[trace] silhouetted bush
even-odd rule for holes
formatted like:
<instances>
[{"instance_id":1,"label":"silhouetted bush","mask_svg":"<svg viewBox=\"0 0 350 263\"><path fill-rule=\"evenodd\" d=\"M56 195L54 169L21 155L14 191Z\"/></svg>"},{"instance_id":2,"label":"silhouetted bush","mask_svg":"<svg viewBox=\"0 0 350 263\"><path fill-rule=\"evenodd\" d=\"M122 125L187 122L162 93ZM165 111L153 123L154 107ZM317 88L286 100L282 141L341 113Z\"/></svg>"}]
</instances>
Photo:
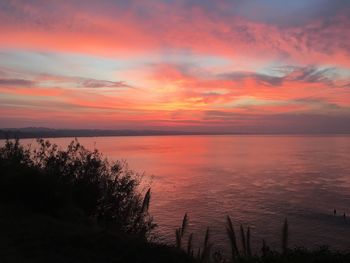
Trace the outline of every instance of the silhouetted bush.
<instances>
[{"instance_id":1,"label":"silhouetted bush","mask_svg":"<svg viewBox=\"0 0 350 263\"><path fill-rule=\"evenodd\" d=\"M18 140L13 141L7 140L5 144L0 150L0 202L15 203L33 210L57 216L66 216L73 213L77 216L87 217L94 220L102 226L111 227L118 231L144 238L148 237L151 231L155 226L152 222L152 218L148 212L150 196L150 190L143 199L138 188L142 178L129 169L126 163L120 162L109 163L98 150L91 151L82 146L77 140L72 141L65 150L60 150L58 146L40 138L37 148L33 149L23 147Z\"/></svg>"}]
</instances>

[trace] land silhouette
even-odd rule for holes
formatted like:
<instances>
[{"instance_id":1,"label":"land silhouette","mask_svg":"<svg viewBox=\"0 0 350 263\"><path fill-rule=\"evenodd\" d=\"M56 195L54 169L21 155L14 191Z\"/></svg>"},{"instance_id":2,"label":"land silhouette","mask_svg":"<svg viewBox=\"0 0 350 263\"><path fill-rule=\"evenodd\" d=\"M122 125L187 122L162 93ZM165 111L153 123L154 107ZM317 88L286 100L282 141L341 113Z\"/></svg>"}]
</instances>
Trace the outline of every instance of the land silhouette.
<instances>
[{"instance_id":1,"label":"land silhouette","mask_svg":"<svg viewBox=\"0 0 350 263\"><path fill-rule=\"evenodd\" d=\"M155 223L149 211L151 199L151 188L142 188L142 177L131 170L125 162L109 162L97 149L88 150L75 139L63 150L46 140L38 139L38 147L24 147L18 140L6 140L4 146L0 148L0 242L0 262L216 262L350 262L350 253L334 251L325 246L315 250L289 247L289 227L287 218L281 226L281 248L273 249L269 247L267 241L263 240L260 251L253 251L250 244L253 237L250 228L242 225L235 226L232 219L227 215L226 229L231 255L226 255L215 249L215 245L211 241L211 229L206 228L203 244L193 244L193 234L188 230L189 216L185 214L181 226L175 230L174 245L160 243L154 234Z\"/></svg>"},{"instance_id":2,"label":"land silhouette","mask_svg":"<svg viewBox=\"0 0 350 263\"><path fill-rule=\"evenodd\" d=\"M315 134L330 135L335 133L329 132L305 132L307 133L287 131L283 132L253 131L248 132L216 131L207 131L203 130L199 131L171 130L155 130L157 129L149 130L125 129L56 129L41 127L28 127L24 128L0 128L0 139L13 139L20 138L18 139L33 138L59 138L66 137L70 138L79 137L97 137L120 136L158 136L181 135L286 135ZM336 134L348 134L348 132L339 132Z\"/></svg>"},{"instance_id":3,"label":"land silhouette","mask_svg":"<svg viewBox=\"0 0 350 263\"><path fill-rule=\"evenodd\" d=\"M178 131L166 130L168 131L158 130L130 130L132 129L117 130L109 129L111 130L99 129L54 129L42 127L29 127L25 128L6 128L0 129L0 139L6 139L10 138L14 139L19 138L21 139L26 138L42 138L75 137L93 137L100 136L98 137L111 136L148 136L179 135L199 135L210 134L212 133L198 132Z\"/></svg>"}]
</instances>

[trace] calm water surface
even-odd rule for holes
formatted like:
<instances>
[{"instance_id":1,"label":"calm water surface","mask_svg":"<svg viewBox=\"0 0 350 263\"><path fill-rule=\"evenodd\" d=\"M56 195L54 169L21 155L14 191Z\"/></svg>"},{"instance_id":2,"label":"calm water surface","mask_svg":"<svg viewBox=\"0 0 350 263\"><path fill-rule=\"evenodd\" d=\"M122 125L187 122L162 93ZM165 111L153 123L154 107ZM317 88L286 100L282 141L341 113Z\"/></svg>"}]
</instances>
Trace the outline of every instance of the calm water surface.
<instances>
[{"instance_id":1,"label":"calm water surface","mask_svg":"<svg viewBox=\"0 0 350 263\"><path fill-rule=\"evenodd\" d=\"M145 172L147 177L152 177L152 192L151 211L158 226L157 230L163 242L174 243L174 231L181 223L183 215L187 212L190 218L190 229L195 235L195 244L202 243L206 226L210 226L212 240L218 248L226 250L228 242L225 233L225 216L230 215L237 226L241 223L252 228L252 245L257 249L264 237L270 246L278 249L282 224L286 216L290 222L290 244L295 245L304 245L312 247L325 244L341 249L350 248L350 137L344 136L201 136L147 136L143 137L115 137L79 138L80 142L90 148L96 147L107 157L114 160L125 159L134 171ZM67 138L50 139L64 148L71 139ZM344 212L349 215L345 221L342 217ZM333 216L334 207L338 212L338 216ZM35 140L22 140L27 144Z\"/></svg>"}]
</instances>

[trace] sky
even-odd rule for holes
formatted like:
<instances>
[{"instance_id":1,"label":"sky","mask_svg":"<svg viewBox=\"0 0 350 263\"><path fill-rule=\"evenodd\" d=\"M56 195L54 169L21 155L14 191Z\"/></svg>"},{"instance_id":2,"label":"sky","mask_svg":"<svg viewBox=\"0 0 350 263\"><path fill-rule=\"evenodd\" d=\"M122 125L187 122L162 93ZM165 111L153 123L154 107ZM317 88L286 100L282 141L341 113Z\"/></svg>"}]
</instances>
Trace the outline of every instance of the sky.
<instances>
[{"instance_id":1,"label":"sky","mask_svg":"<svg viewBox=\"0 0 350 263\"><path fill-rule=\"evenodd\" d=\"M350 1L340 0L295 0L291 1L269 0L127 0L72 0L68 1L40 0L0 0L0 128L30 127L108 129L140 129L212 132L275 133L350 133Z\"/></svg>"}]
</instances>

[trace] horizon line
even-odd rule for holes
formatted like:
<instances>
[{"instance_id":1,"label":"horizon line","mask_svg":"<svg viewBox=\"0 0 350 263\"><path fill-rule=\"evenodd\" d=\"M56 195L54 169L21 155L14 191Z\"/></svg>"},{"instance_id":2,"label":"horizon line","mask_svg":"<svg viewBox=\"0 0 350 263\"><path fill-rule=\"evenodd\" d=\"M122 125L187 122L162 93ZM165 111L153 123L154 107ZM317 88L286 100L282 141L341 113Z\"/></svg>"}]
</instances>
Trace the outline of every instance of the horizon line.
<instances>
[{"instance_id":1,"label":"horizon line","mask_svg":"<svg viewBox=\"0 0 350 263\"><path fill-rule=\"evenodd\" d=\"M270 135L303 136L329 136L350 135L350 132L246 132L206 131L163 130L147 129L99 129L77 128L59 128L37 127L23 127L21 128L0 128L0 139L12 139L49 138L89 137L121 137L152 136L187 136L210 135L245 135L249 136L264 135Z\"/></svg>"}]
</instances>

